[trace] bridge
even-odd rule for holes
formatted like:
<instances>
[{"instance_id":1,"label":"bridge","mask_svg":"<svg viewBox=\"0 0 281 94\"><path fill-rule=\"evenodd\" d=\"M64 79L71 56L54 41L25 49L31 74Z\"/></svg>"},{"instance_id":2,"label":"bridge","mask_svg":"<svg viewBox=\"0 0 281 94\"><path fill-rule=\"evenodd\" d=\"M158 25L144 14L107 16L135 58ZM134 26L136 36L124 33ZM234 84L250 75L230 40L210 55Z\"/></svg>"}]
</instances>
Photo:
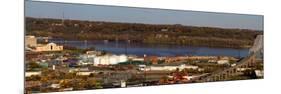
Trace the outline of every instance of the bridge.
<instances>
[{"instance_id":1,"label":"bridge","mask_svg":"<svg viewBox=\"0 0 281 94\"><path fill-rule=\"evenodd\" d=\"M237 62L235 66L222 70L219 70L215 72L204 75L197 78L192 79L190 82L205 82L222 81L227 80L231 77L243 74L243 69L251 68L255 66L256 64L256 58L262 56L263 56L263 35L258 35L255 40L253 45L250 49L249 51L249 55L245 57L238 62Z\"/></svg>"}]
</instances>

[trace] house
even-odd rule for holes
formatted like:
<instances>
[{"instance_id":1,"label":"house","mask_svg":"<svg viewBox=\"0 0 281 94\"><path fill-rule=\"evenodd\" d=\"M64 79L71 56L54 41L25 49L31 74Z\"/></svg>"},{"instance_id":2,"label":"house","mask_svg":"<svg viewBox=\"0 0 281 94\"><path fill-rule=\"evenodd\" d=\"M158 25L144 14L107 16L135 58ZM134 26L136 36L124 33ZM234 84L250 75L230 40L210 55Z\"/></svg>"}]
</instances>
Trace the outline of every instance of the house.
<instances>
[{"instance_id":1,"label":"house","mask_svg":"<svg viewBox=\"0 0 281 94\"><path fill-rule=\"evenodd\" d=\"M229 64L229 60L222 59L224 60L219 60L218 59L217 64Z\"/></svg>"},{"instance_id":2,"label":"house","mask_svg":"<svg viewBox=\"0 0 281 94\"><path fill-rule=\"evenodd\" d=\"M60 46L54 43L50 43L46 44L45 45L43 44L38 44L34 47L33 48L35 52L49 51L62 51L63 50L63 46Z\"/></svg>"},{"instance_id":3,"label":"house","mask_svg":"<svg viewBox=\"0 0 281 94\"><path fill-rule=\"evenodd\" d=\"M60 84L51 84L50 87L53 88L60 88Z\"/></svg>"},{"instance_id":4,"label":"house","mask_svg":"<svg viewBox=\"0 0 281 94\"><path fill-rule=\"evenodd\" d=\"M80 71L76 73L76 75L85 76L89 76L91 74L97 73L93 71Z\"/></svg>"},{"instance_id":5,"label":"house","mask_svg":"<svg viewBox=\"0 0 281 94\"><path fill-rule=\"evenodd\" d=\"M25 77L38 76L39 76L41 75L41 71L31 71L29 72L25 72Z\"/></svg>"}]
</instances>

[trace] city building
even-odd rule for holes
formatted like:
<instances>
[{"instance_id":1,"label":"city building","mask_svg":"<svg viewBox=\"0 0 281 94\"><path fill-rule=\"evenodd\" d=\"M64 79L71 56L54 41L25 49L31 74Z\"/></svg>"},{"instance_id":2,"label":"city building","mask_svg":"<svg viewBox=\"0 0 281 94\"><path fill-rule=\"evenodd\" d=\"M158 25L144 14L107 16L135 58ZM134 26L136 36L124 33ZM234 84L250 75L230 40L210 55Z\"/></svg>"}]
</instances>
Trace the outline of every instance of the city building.
<instances>
[{"instance_id":1,"label":"city building","mask_svg":"<svg viewBox=\"0 0 281 94\"><path fill-rule=\"evenodd\" d=\"M25 36L25 46L27 47L30 46L28 47L33 47L37 45L37 40L35 36Z\"/></svg>"},{"instance_id":2,"label":"city building","mask_svg":"<svg viewBox=\"0 0 281 94\"><path fill-rule=\"evenodd\" d=\"M25 46L26 50L34 51L35 52L50 51L61 51L63 50L63 46L58 45L54 43L42 44L37 44L37 38L34 36L25 36Z\"/></svg>"}]
</instances>

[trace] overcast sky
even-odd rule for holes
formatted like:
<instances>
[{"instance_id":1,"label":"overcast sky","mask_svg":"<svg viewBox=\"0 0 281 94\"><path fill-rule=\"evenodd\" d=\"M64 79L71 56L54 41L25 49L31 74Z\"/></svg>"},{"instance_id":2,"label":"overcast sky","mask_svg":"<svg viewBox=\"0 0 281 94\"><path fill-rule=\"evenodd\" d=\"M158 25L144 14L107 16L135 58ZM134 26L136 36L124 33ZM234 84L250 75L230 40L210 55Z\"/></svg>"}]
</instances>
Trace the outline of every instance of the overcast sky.
<instances>
[{"instance_id":1,"label":"overcast sky","mask_svg":"<svg viewBox=\"0 0 281 94\"><path fill-rule=\"evenodd\" d=\"M25 14L27 17L48 18L63 18L63 13L65 19L89 20L94 21L100 21L123 22L137 23L160 24L178 24L194 26L220 27L225 28L237 28L244 29L263 30L263 16L259 15L250 15L219 13L202 12L192 11L188 11L166 10L157 9L135 8L123 7L101 6L97 5L75 4L56 3L46 2L38 2L26 1L25 10Z\"/></svg>"}]
</instances>

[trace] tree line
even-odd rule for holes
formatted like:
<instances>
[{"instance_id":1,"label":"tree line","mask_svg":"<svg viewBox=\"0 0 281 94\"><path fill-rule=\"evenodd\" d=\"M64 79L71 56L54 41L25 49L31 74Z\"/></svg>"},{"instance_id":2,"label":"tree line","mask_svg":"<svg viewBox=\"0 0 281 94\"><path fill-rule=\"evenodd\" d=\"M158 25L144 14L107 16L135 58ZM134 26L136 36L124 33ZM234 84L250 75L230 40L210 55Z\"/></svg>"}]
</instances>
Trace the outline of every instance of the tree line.
<instances>
[{"instance_id":1,"label":"tree line","mask_svg":"<svg viewBox=\"0 0 281 94\"><path fill-rule=\"evenodd\" d=\"M175 44L180 45L203 46L222 47L243 48L248 47L252 45L255 38L257 34L263 34L263 31L252 30L244 29L230 29L222 28L206 27L186 26L178 24L154 24L132 23L109 22L95 21L68 20L44 18L33 18L27 17L25 21L26 21L26 33L31 35L42 36L48 36L67 39L80 40L106 40L113 41L117 40L122 41L129 40L134 42L138 42L154 44Z\"/></svg>"}]
</instances>

